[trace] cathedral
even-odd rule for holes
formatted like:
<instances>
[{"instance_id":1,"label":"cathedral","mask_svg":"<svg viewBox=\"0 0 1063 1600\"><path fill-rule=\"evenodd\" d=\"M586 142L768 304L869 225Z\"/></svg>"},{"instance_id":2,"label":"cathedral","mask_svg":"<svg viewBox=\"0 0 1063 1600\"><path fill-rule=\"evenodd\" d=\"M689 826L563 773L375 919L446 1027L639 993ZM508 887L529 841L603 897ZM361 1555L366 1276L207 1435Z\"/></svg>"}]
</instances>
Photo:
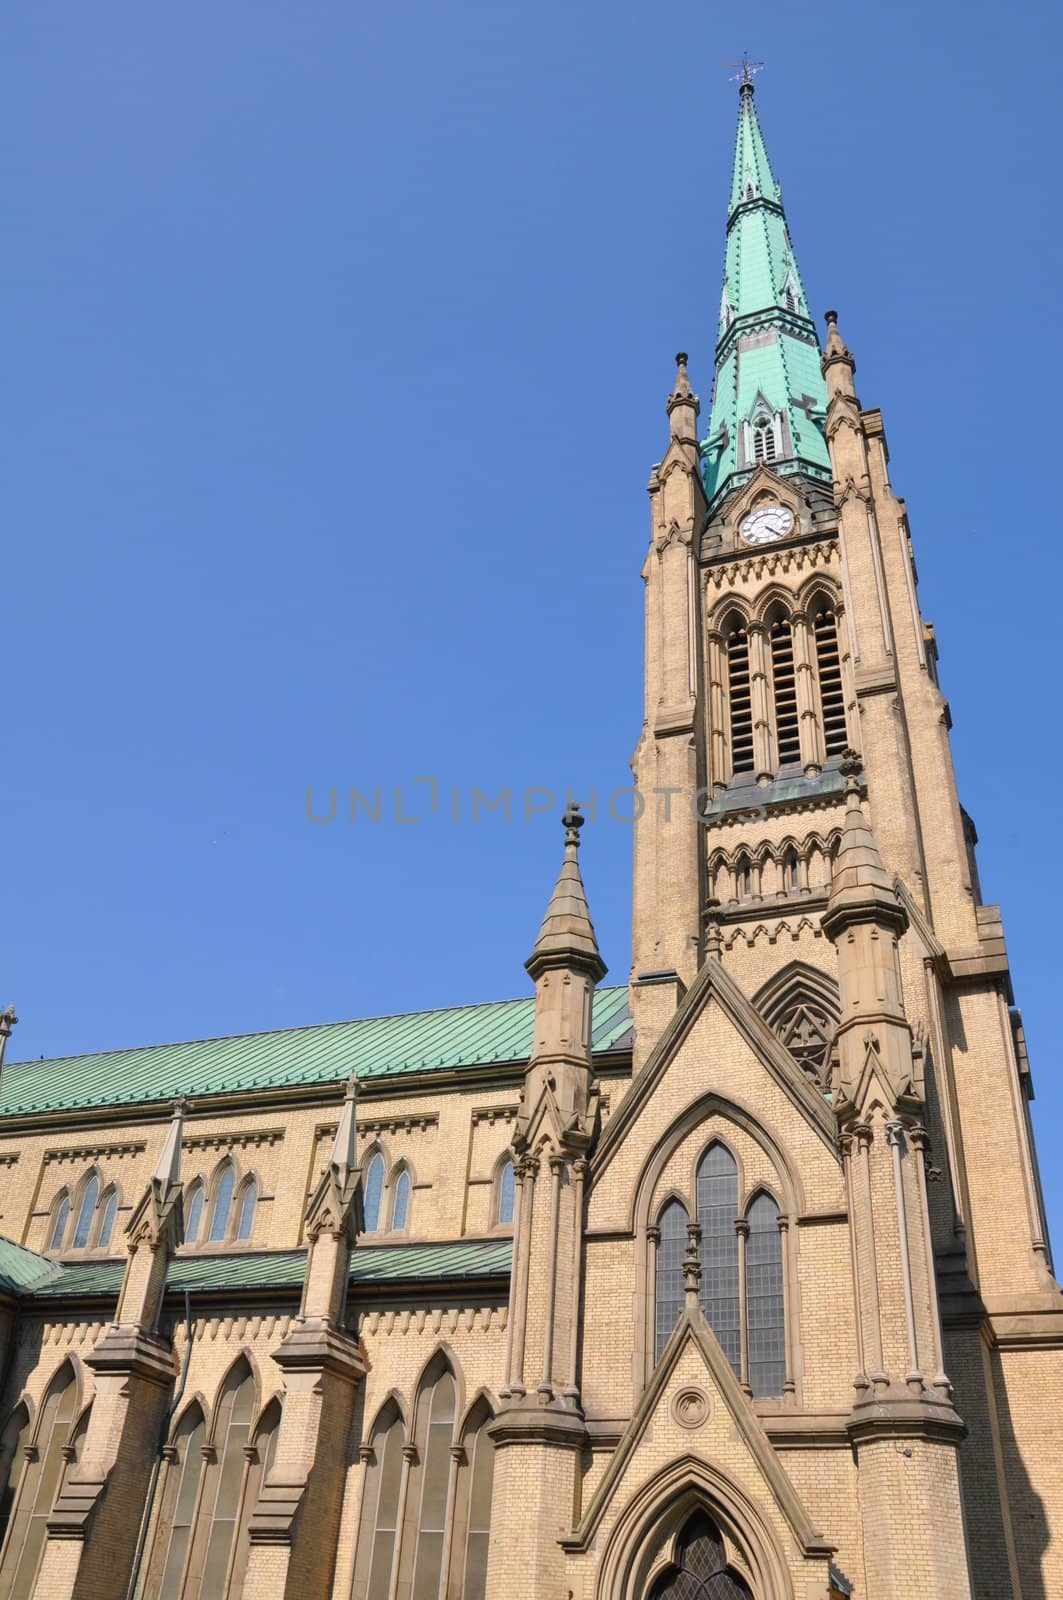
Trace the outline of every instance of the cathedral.
<instances>
[{"instance_id":1,"label":"cathedral","mask_svg":"<svg viewBox=\"0 0 1063 1600\"><path fill-rule=\"evenodd\" d=\"M645 562L645 706L637 745L632 964L628 983L607 983L582 882L580 808L566 810L558 874L517 1000L1 1066L0 1110L0 1598L11 1600L1051 1600L1063 1594L1063 1462L1048 1421L1063 1408L1063 1301L1053 1271L1030 1117L1031 1078L998 907L981 902L973 825L957 795L933 628L921 612L906 506L893 487L882 414L857 398L856 364L833 311L820 344L746 73L741 85L708 424L679 355L661 457L649 475L650 535ZM0 1059L14 1056L12 1008L0 1015Z\"/></svg>"}]
</instances>

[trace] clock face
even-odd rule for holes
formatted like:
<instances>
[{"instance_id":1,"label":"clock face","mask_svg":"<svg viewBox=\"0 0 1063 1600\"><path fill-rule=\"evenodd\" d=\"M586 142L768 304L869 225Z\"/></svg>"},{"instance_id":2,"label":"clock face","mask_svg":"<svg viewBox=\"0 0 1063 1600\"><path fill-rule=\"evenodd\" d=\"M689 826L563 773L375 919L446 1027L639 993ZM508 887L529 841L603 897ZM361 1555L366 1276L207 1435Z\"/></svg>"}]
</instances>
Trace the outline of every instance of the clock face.
<instances>
[{"instance_id":1,"label":"clock face","mask_svg":"<svg viewBox=\"0 0 1063 1600\"><path fill-rule=\"evenodd\" d=\"M758 545L773 542L788 535L794 526L794 514L788 507L775 503L761 504L757 506L744 517L739 528L742 539L749 544Z\"/></svg>"}]
</instances>

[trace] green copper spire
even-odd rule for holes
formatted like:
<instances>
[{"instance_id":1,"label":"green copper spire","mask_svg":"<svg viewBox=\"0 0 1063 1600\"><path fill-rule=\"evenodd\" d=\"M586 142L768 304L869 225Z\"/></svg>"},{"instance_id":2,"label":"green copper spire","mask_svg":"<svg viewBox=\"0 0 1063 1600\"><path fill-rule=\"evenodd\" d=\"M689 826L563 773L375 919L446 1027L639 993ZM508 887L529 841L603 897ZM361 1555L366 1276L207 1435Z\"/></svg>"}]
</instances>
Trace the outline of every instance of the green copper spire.
<instances>
[{"instance_id":1,"label":"green copper spire","mask_svg":"<svg viewBox=\"0 0 1063 1600\"><path fill-rule=\"evenodd\" d=\"M775 180L755 110L753 84L747 72L740 86L739 114L727 230L724 285L720 305L714 394L708 436L702 443L704 479L710 505L727 488L738 487L763 460L782 475L801 473L828 484L832 475L823 431L827 402L817 338L788 231L779 187Z\"/></svg>"}]
</instances>

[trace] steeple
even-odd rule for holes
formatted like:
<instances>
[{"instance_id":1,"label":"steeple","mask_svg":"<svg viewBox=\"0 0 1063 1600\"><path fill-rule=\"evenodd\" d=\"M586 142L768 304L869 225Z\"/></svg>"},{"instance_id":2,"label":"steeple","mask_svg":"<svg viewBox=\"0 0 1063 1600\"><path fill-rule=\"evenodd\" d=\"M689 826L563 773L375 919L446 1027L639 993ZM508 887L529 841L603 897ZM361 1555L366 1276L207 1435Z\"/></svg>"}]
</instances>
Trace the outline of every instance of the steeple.
<instances>
[{"instance_id":1,"label":"steeple","mask_svg":"<svg viewBox=\"0 0 1063 1600\"><path fill-rule=\"evenodd\" d=\"M782 203L756 113L752 80L745 76L740 87L739 112L728 217L724 282L720 300L715 384L708 436L703 442L705 488L710 504L729 486L735 487L763 462L784 475L802 473L828 485L832 478L823 430L827 401L815 325L809 310Z\"/></svg>"}]
</instances>

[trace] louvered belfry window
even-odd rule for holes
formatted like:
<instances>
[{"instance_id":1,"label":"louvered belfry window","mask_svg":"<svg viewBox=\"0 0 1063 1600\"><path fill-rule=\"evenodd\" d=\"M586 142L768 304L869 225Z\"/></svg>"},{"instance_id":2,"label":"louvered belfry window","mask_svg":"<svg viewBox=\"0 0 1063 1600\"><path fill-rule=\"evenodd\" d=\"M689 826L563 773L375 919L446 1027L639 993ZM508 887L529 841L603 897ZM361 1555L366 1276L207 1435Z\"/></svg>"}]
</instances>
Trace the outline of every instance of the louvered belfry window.
<instances>
[{"instance_id":1,"label":"louvered belfry window","mask_svg":"<svg viewBox=\"0 0 1063 1600\"><path fill-rule=\"evenodd\" d=\"M761 418L754 424L753 433L753 446L754 460L759 463L765 462L770 463L776 460L776 447L774 426L772 421L767 418Z\"/></svg>"},{"instance_id":2,"label":"louvered belfry window","mask_svg":"<svg viewBox=\"0 0 1063 1600\"><path fill-rule=\"evenodd\" d=\"M770 640L778 762L780 767L798 763L800 759L800 743L792 629L789 619L782 618L775 622L770 629Z\"/></svg>"},{"instance_id":3,"label":"louvered belfry window","mask_svg":"<svg viewBox=\"0 0 1063 1600\"><path fill-rule=\"evenodd\" d=\"M730 635L727 643L729 694L731 729L731 762L733 775L754 771L753 725L748 635L744 629L738 629Z\"/></svg>"},{"instance_id":4,"label":"louvered belfry window","mask_svg":"<svg viewBox=\"0 0 1063 1600\"><path fill-rule=\"evenodd\" d=\"M833 612L825 610L815 618L814 630L825 753L828 758L842 754L847 746L845 710L838 640L837 620Z\"/></svg>"}]
</instances>

